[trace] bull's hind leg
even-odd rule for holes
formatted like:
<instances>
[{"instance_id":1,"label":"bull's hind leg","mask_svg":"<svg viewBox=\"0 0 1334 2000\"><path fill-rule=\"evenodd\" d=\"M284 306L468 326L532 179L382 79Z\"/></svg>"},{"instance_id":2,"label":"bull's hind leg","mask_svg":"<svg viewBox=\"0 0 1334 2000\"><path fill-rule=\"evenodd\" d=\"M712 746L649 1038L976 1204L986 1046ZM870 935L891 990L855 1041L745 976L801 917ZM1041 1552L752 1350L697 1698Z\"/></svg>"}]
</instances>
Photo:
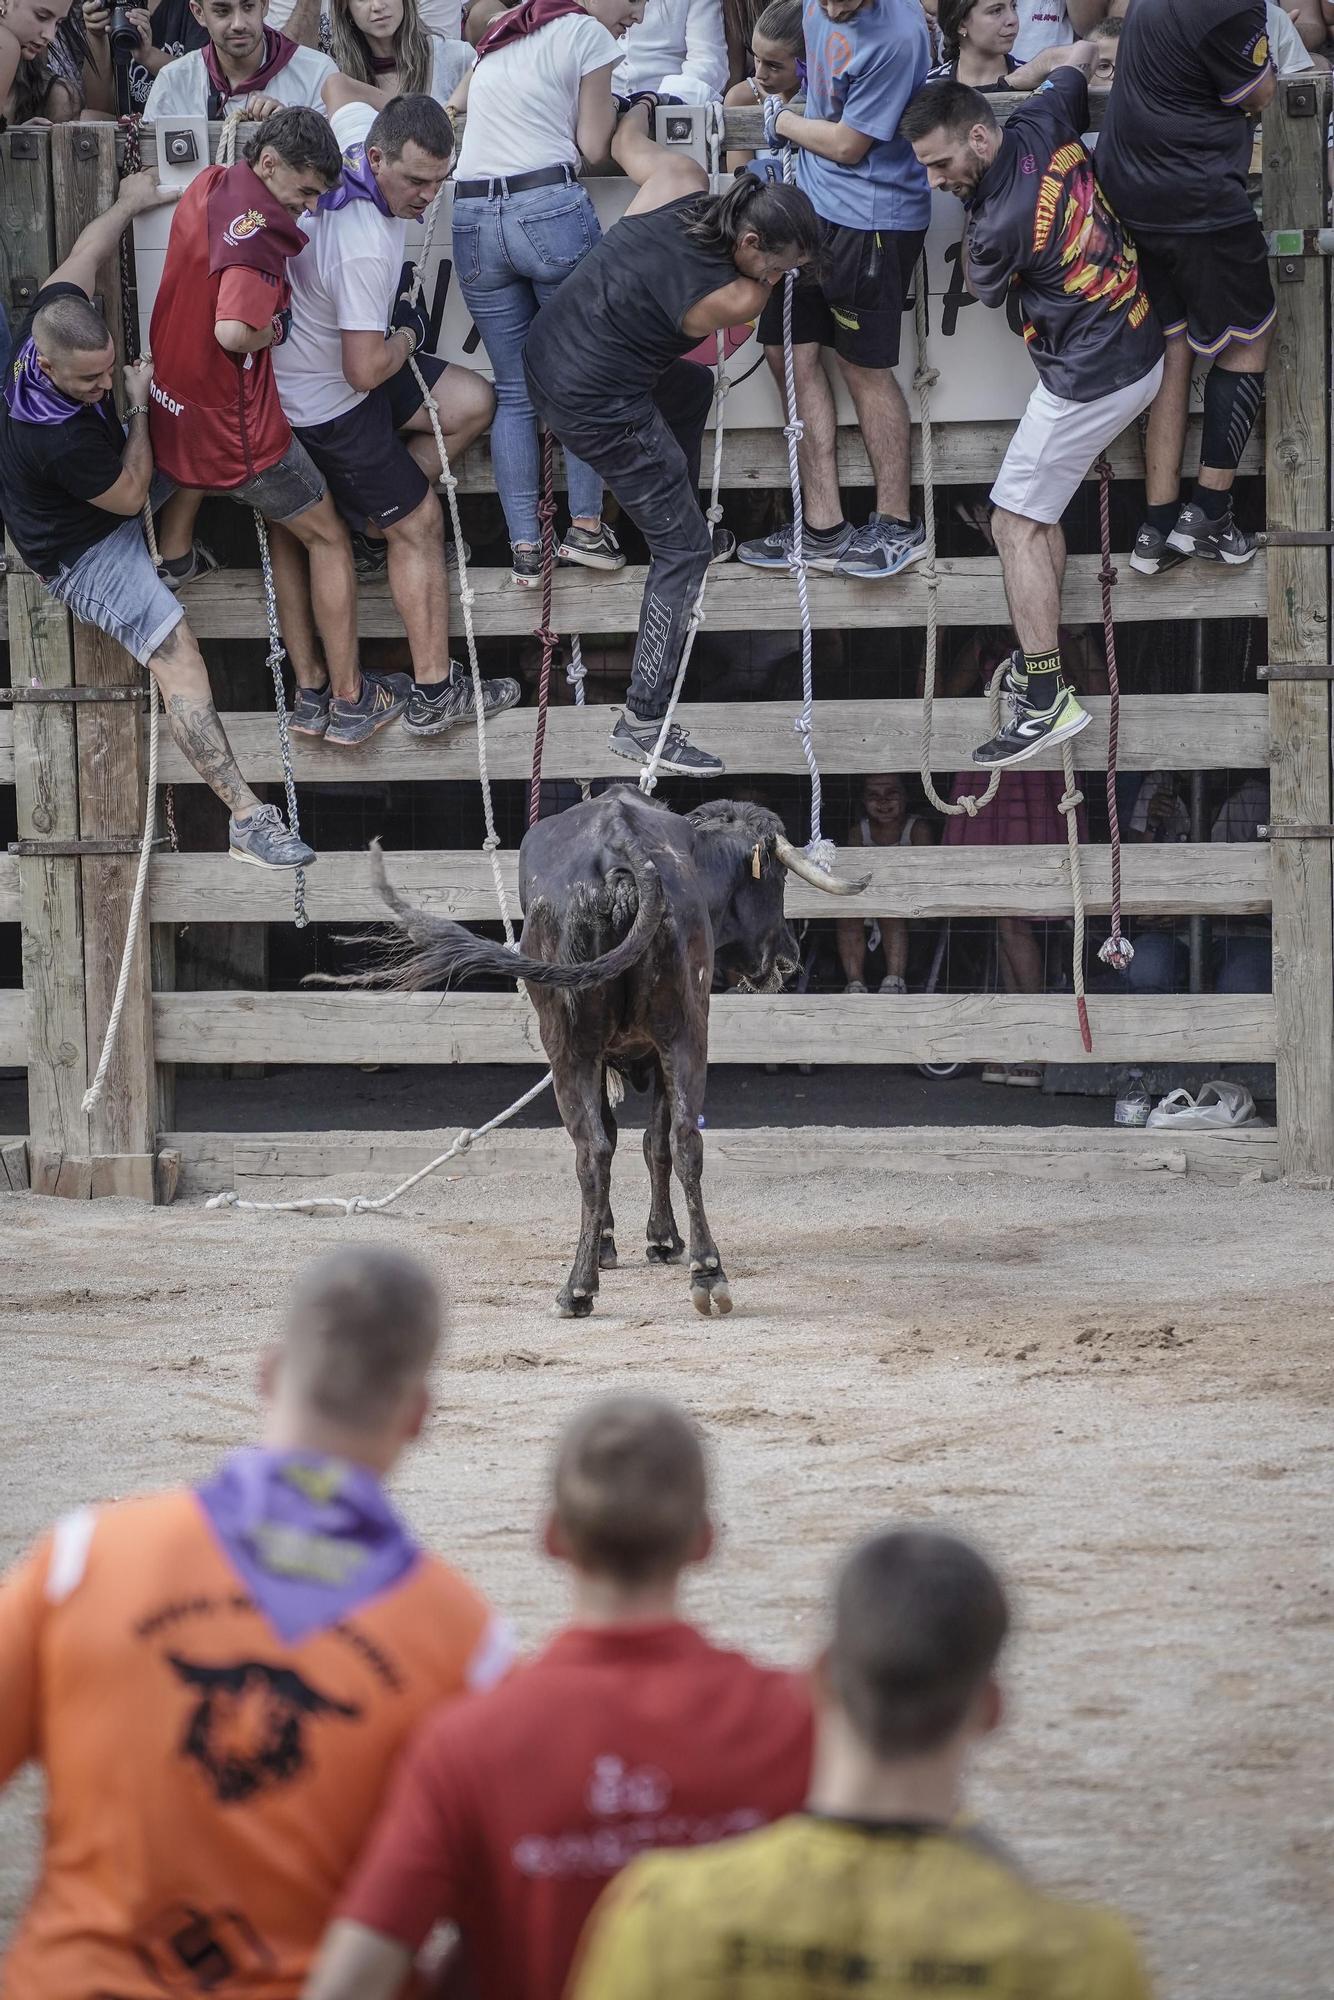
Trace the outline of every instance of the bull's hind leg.
<instances>
[{"instance_id":1,"label":"bull's hind leg","mask_svg":"<svg viewBox=\"0 0 1334 2000\"><path fill-rule=\"evenodd\" d=\"M618 1130L608 1097L604 1070L601 1111L603 1129L610 1151L608 1162L606 1199L599 1226L599 1269L610 1270L617 1268L617 1252L614 1237L614 1219L610 1204L610 1174L617 1144Z\"/></svg>"},{"instance_id":2,"label":"bull's hind leg","mask_svg":"<svg viewBox=\"0 0 1334 2000\"><path fill-rule=\"evenodd\" d=\"M652 1080L650 1108L643 1141L644 1155L650 1179L651 1201L647 1229L646 1257L651 1261L675 1262L682 1256L685 1247L676 1225L671 1198L672 1159L669 1104L661 1072L655 1067Z\"/></svg>"},{"instance_id":3,"label":"bull's hind leg","mask_svg":"<svg viewBox=\"0 0 1334 2000\"><path fill-rule=\"evenodd\" d=\"M589 1316L598 1287L599 1255L604 1218L608 1215L612 1145L604 1125L600 1071L593 1068L587 1078L580 1076L572 1085L556 1086L557 1101L563 1121L575 1145L577 1173L582 1197L581 1229L569 1277L556 1297L560 1317Z\"/></svg>"},{"instance_id":4,"label":"bull's hind leg","mask_svg":"<svg viewBox=\"0 0 1334 2000\"><path fill-rule=\"evenodd\" d=\"M724 1315L732 1310L732 1296L705 1213L702 1196L703 1139L698 1124L703 1107L706 1072L704 1060L687 1052L680 1061L663 1060L668 1108L672 1160L686 1199L690 1233L689 1251L691 1300L697 1311L707 1316L712 1310Z\"/></svg>"}]
</instances>

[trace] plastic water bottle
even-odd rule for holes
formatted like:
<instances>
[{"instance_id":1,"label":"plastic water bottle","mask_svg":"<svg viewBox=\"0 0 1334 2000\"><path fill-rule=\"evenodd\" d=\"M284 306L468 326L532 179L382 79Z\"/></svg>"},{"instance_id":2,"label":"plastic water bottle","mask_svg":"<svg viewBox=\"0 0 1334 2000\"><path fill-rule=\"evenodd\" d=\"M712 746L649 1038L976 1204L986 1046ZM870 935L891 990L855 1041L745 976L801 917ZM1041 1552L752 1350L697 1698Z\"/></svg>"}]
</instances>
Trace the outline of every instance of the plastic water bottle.
<instances>
[{"instance_id":1,"label":"plastic water bottle","mask_svg":"<svg viewBox=\"0 0 1334 2000\"><path fill-rule=\"evenodd\" d=\"M1151 1107L1151 1099L1142 1071L1136 1069L1130 1071L1122 1091L1115 1102L1114 1113L1114 1123L1121 1126L1134 1127L1143 1127L1147 1125Z\"/></svg>"}]
</instances>

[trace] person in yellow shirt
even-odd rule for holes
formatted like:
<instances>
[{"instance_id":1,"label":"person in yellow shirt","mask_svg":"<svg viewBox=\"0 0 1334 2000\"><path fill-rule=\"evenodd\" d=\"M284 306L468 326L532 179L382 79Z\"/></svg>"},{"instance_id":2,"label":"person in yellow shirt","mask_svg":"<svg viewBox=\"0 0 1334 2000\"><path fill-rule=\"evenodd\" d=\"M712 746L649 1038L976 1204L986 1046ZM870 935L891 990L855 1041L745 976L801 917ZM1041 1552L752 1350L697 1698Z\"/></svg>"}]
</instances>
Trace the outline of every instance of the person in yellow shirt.
<instances>
[{"instance_id":1,"label":"person in yellow shirt","mask_svg":"<svg viewBox=\"0 0 1334 2000\"><path fill-rule=\"evenodd\" d=\"M878 1534L853 1551L837 1584L833 1641L816 1668L817 1741L807 1809L722 1846L646 1856L618 1876L593 1913L571 1981L570 2000L888 2000L976 2000L1147 2000L1149 1988L1130 1932L1114 1913L1058 1902L1025 1879L1009 1856L964 1819L964 1775L975 1744L997 1727L1003 1708L995 1670L1009 1622L1005 1593L992 1567L966 1543L933 1529L912 1528Z\"/></svg>"}]
</instances>

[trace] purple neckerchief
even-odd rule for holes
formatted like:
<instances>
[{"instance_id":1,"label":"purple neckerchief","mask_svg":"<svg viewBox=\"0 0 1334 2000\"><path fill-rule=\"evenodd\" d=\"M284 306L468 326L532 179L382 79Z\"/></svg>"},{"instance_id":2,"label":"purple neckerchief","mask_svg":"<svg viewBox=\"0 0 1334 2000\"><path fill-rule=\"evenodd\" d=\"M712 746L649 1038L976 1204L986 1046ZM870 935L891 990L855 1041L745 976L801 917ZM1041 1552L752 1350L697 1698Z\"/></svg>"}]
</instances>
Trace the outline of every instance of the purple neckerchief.
<instances>
[{"instance_id":1,"label":"purple neckerchief","mask_svg":"<svg viewBox=\"0 0 1334 2000\"><path fill-rule=\"evenodd\" d=\"M386 217L392 217L392 212L367 161L364 143L358 143L344 152L342 175L338 184L321 197L317 205L317 212L330 212L339 210L358 200L368 200L374 203Z\"/></svg>"},{"instance_id":2,"label":"purple neckerchief","mask_svg":"<svg viewBox=\"0 0 1334 2000\"><path fill-rule=\"evenodd\" d=\"M389 1503L376 1477L366 1468L316 1453L257 1449L230 1454L213 1480L198 1489L198 1498L225 1552L255 1601L283 1641L290 1644L333 1625L405 1577L419 1558L419 1548Z\"/></svg>"},{"instance_id":3,"label":"purple neckerchief","mask_svg":"<svg viewBox=\"0 0 1334 2000\"><path fill-rule=\"evenodd\" d=\"M29 337L19 349L4 389L4 397L12 418L30 424L56 425L63 423L91 406L68 397L58 390L39 366L34 341Z\"/></svg>"}]
</instances>

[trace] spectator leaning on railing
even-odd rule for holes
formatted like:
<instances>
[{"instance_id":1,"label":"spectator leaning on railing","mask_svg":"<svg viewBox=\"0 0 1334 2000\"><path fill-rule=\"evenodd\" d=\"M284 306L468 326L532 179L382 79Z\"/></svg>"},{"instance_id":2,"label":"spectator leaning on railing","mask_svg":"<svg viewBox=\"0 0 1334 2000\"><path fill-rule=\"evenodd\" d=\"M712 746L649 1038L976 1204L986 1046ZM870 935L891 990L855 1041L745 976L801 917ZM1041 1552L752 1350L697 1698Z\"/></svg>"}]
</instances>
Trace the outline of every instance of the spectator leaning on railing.
<instances>
[{"instance_id":1,"label":"spectator leaning on railing","mask_svg":"<svg viewBox=\"0 0 1334 2000\"><path fill-rule=\"evenodd\" d=\"M475 59L470 45L461 38L448 39L425 24L418 0L330 0L330 52L341 74L384 92L386 99L395 95L427 93L446 106Z\"/></svg>"},{"instance_id":2,"label":"spectator leaning on railing","mask_svg":"<svg viewBox=\"0 0 1334 2000\"><path fill-rule=\"evenodd\" d=\"M756 20L751 35L752 74L729 90L723 103L730 108L762 106L769 96L778 96L787 104L804 96L806 71L802 0L772 0ZM761 169L771 177L781 177L781 150L765 147L758 152L747 149L728 148L724 163L731 173L758 160L764 163Z\"/></svg>"}]
</instances>

